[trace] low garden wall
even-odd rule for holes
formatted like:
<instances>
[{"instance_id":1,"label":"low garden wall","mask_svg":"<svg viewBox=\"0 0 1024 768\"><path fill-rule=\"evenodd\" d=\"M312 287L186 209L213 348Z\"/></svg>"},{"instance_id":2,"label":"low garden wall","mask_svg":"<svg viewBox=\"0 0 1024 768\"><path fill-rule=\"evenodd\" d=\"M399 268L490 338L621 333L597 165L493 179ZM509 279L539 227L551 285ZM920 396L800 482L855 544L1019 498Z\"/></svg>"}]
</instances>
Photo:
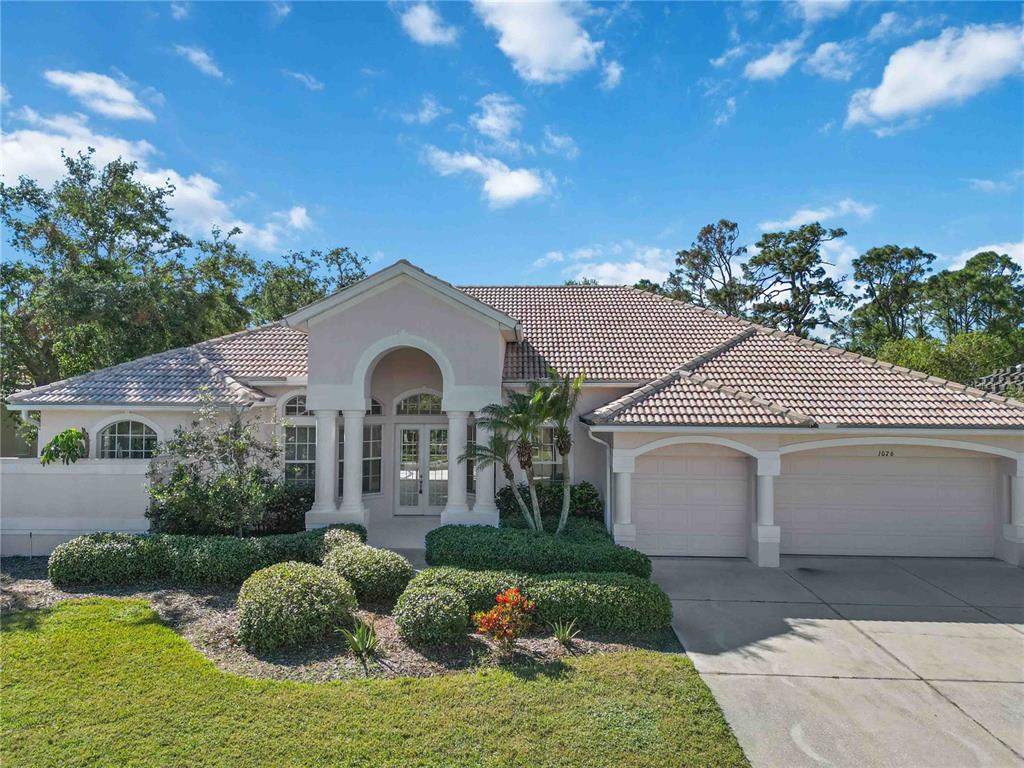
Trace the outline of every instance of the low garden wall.
<instances>
[{"instance_id":1,"label":"low garden wall","mask_svg":"<svg viewBox=\"0 0 1024 768\"><path fill-rule=\"evenodd\" d=\"M2 458L0 462L0 552L3 556L20 555L48 555L58 544L85 533L100 531L145 532L150 526L145 514L148 503L146 474L148 461L92 460L86 459L67 466L57 464L42 466L36 458Z\"/></svg>"}]
</instances>

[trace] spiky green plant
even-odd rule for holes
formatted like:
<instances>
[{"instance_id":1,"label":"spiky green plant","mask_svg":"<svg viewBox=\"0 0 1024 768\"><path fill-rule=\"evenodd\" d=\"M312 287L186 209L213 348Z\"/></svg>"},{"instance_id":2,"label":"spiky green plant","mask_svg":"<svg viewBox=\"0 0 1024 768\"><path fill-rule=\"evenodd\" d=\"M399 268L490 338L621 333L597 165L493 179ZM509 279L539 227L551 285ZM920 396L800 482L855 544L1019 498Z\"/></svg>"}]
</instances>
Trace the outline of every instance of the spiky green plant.
<instances>
[{"instance_id":1,"label":"spiky green plant","mask_svg":"<svg viewBox=\"0 0 1024 768\"><path fill-rule=\"evenodd\" d=\"M348 648L363 666L365 675L369 677L369 664L376 659L380 644L379 638L373 625L358 620L353 630L343 629L339 630Z\"/></svg>"},{"instance_id":2,"label":"spiky green plant","mask_svg":"<svg viewBox=\"0 0 1024 768\"><path fill-rule=\"evenodd\" d=\"M548 625L552 631L553 636L557 642L567 650L572 650L572 646L575 639L580 634L580 630L576 626L576 619L566 622L562 619Z\"/></svg>"}]
</instances>

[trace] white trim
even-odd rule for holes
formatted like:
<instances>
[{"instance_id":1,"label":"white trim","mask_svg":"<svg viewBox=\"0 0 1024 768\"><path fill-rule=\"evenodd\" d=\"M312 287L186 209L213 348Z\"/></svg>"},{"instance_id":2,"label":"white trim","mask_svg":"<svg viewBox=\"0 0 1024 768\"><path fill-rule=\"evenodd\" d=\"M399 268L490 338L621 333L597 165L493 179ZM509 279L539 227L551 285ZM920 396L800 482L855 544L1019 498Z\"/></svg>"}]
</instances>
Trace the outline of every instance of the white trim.
<instances>
[{"instance_id":1,"label":"white trim","mask_svg":"<svg viewBox=\"0 0 1024 768\"><path fill-rule=\"evenodd\" d=\"M132 413L160 411L185 411L193 413L200 407L200 402L187 405L145 405L101 403L63 404L31 404L11 403L11 410L41 411L54 410L80 410L85 411L124 412L127 407ZM238 405L244 407L251 404L247 403L239 403Z\"/></svg>"},{"instance_id":2,"label":"white trim","mask_svg":"<svg viewBox=\"0 0 1024 768\"><path fill-rule=\"evenodd\" d=\"M595 432L622 432L692 434L734 434L782 435L862 434L868 432L876 432L888 435L920 435L925 433L997 437L1024 436L1024 432L1020 427L992 428L921 427L911 428L894 428L882 426L870 427L783 427L773 428L748 425L730 427L617 425L591 424L585 421Z\"/></svg>"},{"instance_id":3,"label":"white trim","mask_svg":"<svg viewBox=\"0 0 1024 768\"><path fill-rule=\"evenodd\" d=\"M244 378L240 378L236 377L236 379L247 386L253 387L264 386L306 386L308 377L306 376L288 376L277 378L262 378L258 377Z\"/></svg>"},{"instance_id":4,"label":"white trim","mask_svg":"<svg viewBox=\"0 0 1024 768\"><path fill-rule=\"evenodd\" d=\"M147 418L131 411L124 411L104 418L94 423L89 431L89 458L101 461L115 461L119 459L104 459L99 456L99 437L102 430L112 424L123 421L136 421L143 424L153 430L156 435L158 445L164 442L164 430L154 422ZM121 461L130 461L134 462L149 461L148 459L121 459Z\"/></svg>"},{"instance_id":5,"label":"white trim","mask_svg":"<svg viewBox=\"0 0 1024 768\"><path fill-rule=\"evenodd\" d=\"M694 435L695 436L681 435L680 436L665 438L630 449L614 449L616 453L620 451L630 453L634 458L657 449L678 444L710 444L729 448L759 459L770 456L776 452L760 450L746 444L725 438Z\"/></svg>"},{"instance_id":6,"label":"white trim","mask_svg":"<svg viewBox=\"0 0 1024 768\"><path fill-rule=\"evenodd\" d=\"M930 438L900 437L894 438L882 436L876 438L866 437L858 437L813 441L782 446L777 451L782 455L809 450L854 446L871 446L886 443L957 449L992 454L1021 461L1021 454L1011 449L979 443L953 440Z\"/></svg>"},{"instance_id":7,"label":"white trim","mask_svg":"<svg viewBox=\"0 0 1024 768\"><path fill-rule=\"evenodd\" d=\"M284 325L293 327L308 323L310 319L349 304L366 293L399 277L403 277L434 291L468 311L484 317L499 325L515 331L517 340L521 335L519 322L512 317L472 297L449 284L415 267L405 260L401 260L332 295L289 314L280 322Z\"/></svg>"}]
</instances>

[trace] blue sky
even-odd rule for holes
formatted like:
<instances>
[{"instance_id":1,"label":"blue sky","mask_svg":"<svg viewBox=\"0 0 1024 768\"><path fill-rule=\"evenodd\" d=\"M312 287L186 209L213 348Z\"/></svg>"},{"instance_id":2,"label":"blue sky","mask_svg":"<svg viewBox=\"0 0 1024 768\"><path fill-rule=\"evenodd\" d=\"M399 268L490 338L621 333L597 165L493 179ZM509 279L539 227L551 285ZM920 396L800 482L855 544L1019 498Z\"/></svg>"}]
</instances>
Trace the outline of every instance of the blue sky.
<instances>
[{"instance_id":1,"label":"blue sky","mask_svg":"<svg viewBox=\"0 0 1024 768\"><path fill-rule=\"evenodd\" d=\"M688 246L701 225L723 217L739 222L742 241L754 243L763 229L818 220L850 231L829 253L840 272L865 248L886 243L920 246L939 255L941 267L957 263L980 247L997 246L1024 263L1024 108L1021 6L1017 3L558 4L6 3L2 7L3 171L6 182L25 172L49 183L60 173L58 150L95 146L102 161L121 155L139 160L147 181L170 179L177 185L176 222L191 235L238 223L247 248L265 258L292 249L349 245L381 266L403 257L458 283L556 283L582 274L613 283L664 278L675 250Z\"/></svg>"}]
</instances>

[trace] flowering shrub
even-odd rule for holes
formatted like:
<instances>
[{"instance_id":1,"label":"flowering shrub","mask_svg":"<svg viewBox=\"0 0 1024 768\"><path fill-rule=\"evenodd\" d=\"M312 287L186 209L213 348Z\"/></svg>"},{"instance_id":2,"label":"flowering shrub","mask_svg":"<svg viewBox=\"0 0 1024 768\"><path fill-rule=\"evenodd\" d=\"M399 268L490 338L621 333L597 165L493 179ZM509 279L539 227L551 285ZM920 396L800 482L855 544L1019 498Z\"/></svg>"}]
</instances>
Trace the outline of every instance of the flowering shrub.
<instances>
[{"instance_id":1,"label":"flowering shrub","mask_svg":"<svg viewBox=\"0 0 1024 768\"><path fill-rule=\"evenodd\" d=\"M523 596L517 587L513 587L497 595L496 605L486 612L477 612L473 617L479 634L487 635L497 642L500 648L507 653L512 651L517 639L532 625L535 603Z\"/></svg>"}]
</instances>

